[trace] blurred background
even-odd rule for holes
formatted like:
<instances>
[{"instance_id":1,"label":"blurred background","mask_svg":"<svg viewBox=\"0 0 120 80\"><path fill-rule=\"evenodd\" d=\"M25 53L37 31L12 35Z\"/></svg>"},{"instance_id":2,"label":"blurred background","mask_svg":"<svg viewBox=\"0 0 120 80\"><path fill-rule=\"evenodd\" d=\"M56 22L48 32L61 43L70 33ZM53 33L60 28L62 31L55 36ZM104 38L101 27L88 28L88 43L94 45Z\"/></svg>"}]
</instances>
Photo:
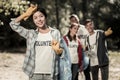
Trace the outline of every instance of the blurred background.
<instances>
[{"instance_id":1,"label":"blurred background","mask_svg":"<svg viewBox=\"0 0 120 80\"><path fill-rule=\"evenodd\" d=\"M120 80L120 59L119 61L120 55L120 9L120 0L0 0L0 80L28 80L28 79L27 75L24 74L22 70L22 66L23 64L26 47L26 42L24 38L20 36L10 28L9 23L11 20L11 18L14 18L20 15L21 14L29 7L30 3L36 2L38 4L42 7L46 9L48 16L47 23L52 27L59 29L62 35L65 35L68 30L69 22L69 16L73 13L77 14L80 20L80 23L83 24L83 23L86 18L91 18L94 20L96 28L97 29L107 30L110 26L112 28L113 32L114 33L107 38L109 53L110 63L109 78L110 76L109 80ZM30 18L25 21L22 21L21 24L22 25L29 29L33 29L35 28L32 22L31 18ZM99 77L99 80L101 80L101 77ZM80 80L82 80L81 77Z\"/></svg>"},{"instance_id":2,"label":"blurred background","mask_svg":"<svg viewBox=\"0 0 120 80\"><path fill-rule=\"evenodd\" d=\"M23 50L26 46L26 43L24 38L20 36L10 28L9 23L11 20L11 18L14 18L20 15L21 14L29 7L30 3L34 1L35 2L39 4L46 9L48 16L47 23L52 27L54 27L60 30L60 31L63 36L66 32L69 24L69 16L73 13L74 13L78 15L80 19L80 23L83 24L84 20L87 18L92 18L95 22L96 29L100 29L105 30L109 27L111 27L113 31L113 34L107 38L108 44L108 48L111 50L120 50L120 34L119 36L120 28L120 0L0 0L0 51L4 52L5 51L20 50L24 52L26 50ZM22 21L21 24L27 28L34 28L34 26L30 18L26 21ZM21 49L22 47L23 49Z\"/></svg>"}]
</instances>

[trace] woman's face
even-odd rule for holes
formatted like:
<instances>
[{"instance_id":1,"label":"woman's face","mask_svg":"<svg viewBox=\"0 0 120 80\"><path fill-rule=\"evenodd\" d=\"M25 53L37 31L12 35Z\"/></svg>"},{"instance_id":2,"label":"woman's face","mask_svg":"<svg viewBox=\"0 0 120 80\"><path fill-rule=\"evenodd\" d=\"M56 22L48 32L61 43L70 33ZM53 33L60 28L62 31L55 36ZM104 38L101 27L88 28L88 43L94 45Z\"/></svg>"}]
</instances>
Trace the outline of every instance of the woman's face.
<instances>
[{"instance_id":1,"label":"woman's face","mask_svg":"<svg viewBox=\"0 0 120 80\"><path fill-rule=\"evenodd\" d=\"M44 27L46 23L46 19L44 15L44 14L39 11L38 11L34 13L33 16L33 20L35 24L38 28L43 28Z\"/></svg>"},{"instance_id":2,"label":"woman's face","mask_svg":"<svg viewBox=\"0 0 120 80\"><path fill-rule=\"evenodd\" d=\"M75 35L76 35L77 32L79 27L77 25L73 25L70 29L70 34Z\"/></svg>"}]
</instances>

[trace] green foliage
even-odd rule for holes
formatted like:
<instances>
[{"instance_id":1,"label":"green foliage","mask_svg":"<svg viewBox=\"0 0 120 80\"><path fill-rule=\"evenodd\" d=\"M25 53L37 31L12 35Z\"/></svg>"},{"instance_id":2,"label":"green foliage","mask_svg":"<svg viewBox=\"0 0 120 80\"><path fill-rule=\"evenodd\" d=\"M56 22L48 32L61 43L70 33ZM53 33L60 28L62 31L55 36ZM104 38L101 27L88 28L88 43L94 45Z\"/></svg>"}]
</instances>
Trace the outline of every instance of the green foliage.
<instances>
[{"instance_id":1,"label":"green foliage","mask_svg":"<svg viewBox=\"0 0 120 80\"><path fill-rule=\"evenodd\" d=\"M99 29L107 30L108 27L111 27L113 31L113 33L110 37L109 35L110 42L111 40L113 44L116 44L120 42L120 36L119 34L120 30L119 25L120 27L119 21L120 23L120 1L118 0L113 0L113 2L112 2L109 0L30 0L28 1L32 1L30 2L35 1L39 4L46 9L48 16L47 20L47 24L58 29L59 29L63 36L66 32L69 24L69 17L71 13L75 13L79 16L80 20L80 23L83 24L84 20L87 18L92 18L94 20L96 28ZM16 45L22 41L24 41L24 39L19 36L20 37L16 37L19 35L15 35L15 37L10 38L10 36L16 34L16 33L9 28L10 17L11 18L13 18L19 16L21 12L18 11L17 16L14 11L15 10L9 10L10 14L11 15L5 15L4 12L5 12L4 10L1 14L0 12L0 19L3 23L4 21L4 25L0 25L0 29L1 29L0 33L0 37L7 37L7 40L4 40L8 42L6 46L10 47L10 44L12 44L11 40L16 40L16 43L13 43ZM21 24L27 28L35 28L35 25L33 23L31 18L26 21L22 21L22 23ZM8 6L8 9L10 9L10 6ZM0 5L0 9L2 8ZM0 44L1 46L1 42Z\"/></svg>"}]
</instances>

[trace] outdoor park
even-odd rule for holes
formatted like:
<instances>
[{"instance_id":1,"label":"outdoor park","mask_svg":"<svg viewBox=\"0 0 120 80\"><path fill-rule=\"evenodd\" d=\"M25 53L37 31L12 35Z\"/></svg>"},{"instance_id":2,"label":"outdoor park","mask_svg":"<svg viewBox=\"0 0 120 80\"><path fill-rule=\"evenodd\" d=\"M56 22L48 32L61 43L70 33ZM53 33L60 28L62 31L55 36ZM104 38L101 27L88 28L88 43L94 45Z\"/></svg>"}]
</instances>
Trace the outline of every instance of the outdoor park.
<instances>
[{"instance_id":1,"label":"outdoor park","mask_svg":"<svg viewBox=\"0 0 120 80\"><path fill-rule=\"evenodd\" d=\"M51 27L56 28L60 31L62 35L66 34L69 24L69 16L73 13L77 14L80 19L80 23L83 24L85 19L88 18L92 18L95 22L96 29L98 29L107 30L110 26L113 31L113 34L108 37L107 38L108 50L110 62L109 69L109 80L120 80L120 35L119 36L120 28L120 5L120 1L118 0L90 0L52 0L54 1L50 0L1 0L0 3L0 80L28 80L28 76L23 73L22 68L25 55L26 47L26 40L15 32L10 28L9 23L11 20L11 18L14 18L18 16L23 13L29 7L30 3L31 3L34 1L36 2L46 9L48 16L48 20L47 22ZM25 22L24 19L21 23L21 25L22 25L29 29L33 29L35 28L31 18L28 18ZM98 78L101 80L101 77Z\"/></svg>"},{"instance_id":2,"label":"outdoor park","mask_svg":"<svg viewBox=\"0 0 120 80\"><path fill-rule=\"evenodd\" d=\"M0 53L0 80L28 80L28 79L27 75L23 73L22 69L24 57L24 54L22 53L23 54L19 53L9 53L3 52L5 53ZM110 66L109 71L109 80L120 80L120 59L119 61L120 57L120 52L114 51L116 52L109 51L110 64L109 68ZM83 78L81 79L83 80ZM81 80L80 78L79 80Z\"/></svg>"}]
</instances>

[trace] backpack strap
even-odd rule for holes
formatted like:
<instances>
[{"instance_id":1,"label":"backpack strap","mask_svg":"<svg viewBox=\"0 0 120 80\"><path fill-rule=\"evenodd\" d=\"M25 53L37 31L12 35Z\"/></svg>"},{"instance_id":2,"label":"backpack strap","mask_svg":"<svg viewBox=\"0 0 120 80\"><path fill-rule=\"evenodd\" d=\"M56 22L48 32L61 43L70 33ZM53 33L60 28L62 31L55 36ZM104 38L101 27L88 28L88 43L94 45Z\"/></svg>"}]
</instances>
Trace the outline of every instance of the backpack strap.
<instances>
[{"instance_id":1,"label":"backpack strap","mask_svg":"<svg viewBox=\"0 0 120 80\"><path fill-rule=\"evenodd\" d=\"M99 31L97 31L96 38L96 43L94 44L97 44L98 39L99 35L98 37L99 34Z\"/></svg>"},{"instance_id":2,"label":"backpack strap","mask_svg":"<svg viewBox=\"0 0 120 80\"><path fill-rule=\"evenodd\" d=\"M99 32L97 30L96 36L96 40L95 44L97 45L98 38L99 36ZM89 39L89 35L87 38L87 40L88 46L91 51L91 49Z\"/></svg>"}]
</instances>

